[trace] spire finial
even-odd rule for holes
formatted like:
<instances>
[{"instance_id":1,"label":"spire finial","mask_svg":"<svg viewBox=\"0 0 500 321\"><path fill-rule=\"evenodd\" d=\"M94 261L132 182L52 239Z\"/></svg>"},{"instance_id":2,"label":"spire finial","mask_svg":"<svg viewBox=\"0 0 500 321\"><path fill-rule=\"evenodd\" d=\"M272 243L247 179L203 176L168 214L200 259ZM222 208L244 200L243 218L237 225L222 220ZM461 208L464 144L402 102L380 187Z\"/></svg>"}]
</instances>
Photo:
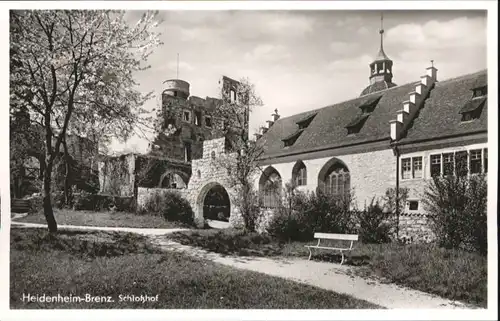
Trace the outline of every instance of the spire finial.
<instances>
[{"instance_id":1,"label":"spire finial","mask_svg":"<svg viewBox=\"0 0 500 321\"><path fill-rule=\"evenodd\" d=\"M179 53L177 53L177 77L175 78L179 79Z\"/></svg>"},{"instance_id":2,"label":"spire finial","mask_svg":"<svg viewBox=\"0 0 500 321\"><path fill-rule=\"evenodd\" d=\"M431 67L433 67L434 60L430 60L431 64Z\"/></svg>"},{"instance_id":3,"label":"spire finial","mask_svg":"<svg viewBox=\"0 0 500 321\"><path fill-rule=\"evenodd\" d=\"M274 110L275 114L278 114L278 112L277 108Z\"/></svg>"},{"instance_id":4,"label":"spire finial","mask_svg":"<svg viewBox=\"0 0 500 321\"><path fill-rule=\"evenodd\" d=\"M381 39L380 38L381 44L381 49L383 49L383 35L384 31L383 24L383 12L381 12L381 26L379 31Z\"/></svg>"}]
</instances>

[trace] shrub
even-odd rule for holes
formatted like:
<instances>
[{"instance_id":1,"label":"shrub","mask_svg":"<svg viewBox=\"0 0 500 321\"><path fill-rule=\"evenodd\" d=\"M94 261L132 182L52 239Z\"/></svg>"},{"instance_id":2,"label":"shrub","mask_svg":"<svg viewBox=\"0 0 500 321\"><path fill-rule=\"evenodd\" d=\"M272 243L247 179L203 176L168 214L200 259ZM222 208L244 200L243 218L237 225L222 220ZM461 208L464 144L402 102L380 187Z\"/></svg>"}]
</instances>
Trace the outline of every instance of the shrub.
<instances>
[{"instance_id":1,"label":"shrub","mask_svg":"<svg viewBox=\"0 0 500 321\"><path fill-rule=\"evenodd\" d=\"M75 193L73 196L73 209L76 210L94 210L95 206L95 199L94 194L89 193L84 191L79 192L81 193Z\"/></svg>"},{"instance_id":2,"label":"shrub","mask_svg":"<svg viewBox=\"0 0 500 321\"><path fill-rule=\"evenodd\" d=\"M30 208L29 212L30 214L37 213L42 210L43 210L43 197L40 195L35 195L27 198L30 202Z\"/></svg>"},{"instance_id":3,"label":"shrub","mask_svg":"<svg viewBox=\"0 0 500 321\"><path fill-rule=\"evenodd\" d=\"M112 210L128 212L135 212L135 202L134 197L130 196L118 196L99 194L93 194L83 191L79 193L75 193L73 196L73 210L87 210L91 211Z\"/></svg>"},{"instance_id":4,"label":"shrub","mask_svg":"<svg viewBox=\"0 0 500 321\"><path fill-rule=\"evenodd\" d=\"M358 233L362 242L365 243L386 243L390 241L390 236L393 229L393 222L391 213L385 212L379 201L374 199L373 197L370 203L363 211L358 212L359 231Z\"/></svg>"},{"instance_id":5,"label":"shrub","mask_svg":"<svg viewBox=\"0 0 500 321\"><path fill-rule=\"evenodd\" d=\"M296 191L294 187L289 185L285 187L283 202L275 211L268 228L268 232L273 236L290 241L294 240L305 241L313 239L314 232L337 233L354 233L356 226L356 211L351 209L352 205L353 193L343 197L339 197L327 195L319 191L308 195Z\"/></svg>"},{"instance_id":6,"label":"shrub","mask_svg":"<svg viewBox=\"0 0 500 321\"><path fill-rule=\"evenodd\" d=\"M179 193L168 191L164 193L160 193L159 191L155 191L147 196L143 206L140 210L140 213L149 213L153 215L160 215L169 221L177 221L189 224L194 224L194 214L188 201L182 197Z\"/></svg>"},{"instance_id":7,"label":"shrub","mask_svg":"<svg viewBox=\"0 0 500 321\"><path fill-rule=\"evenodd\" d=\"M144 204L140 207L138 213L143 214L147 213L151 215L161 216L162 215L163 199L162 195L158 190L157 192L156 190L146 196L145 199Z\"/></svg>"},{"instance_id":8,"label":"shrub","mask_svg":"<svg viewBox=\"0 0 500 321\"><path fill-rule=\"evenodd\" d=\"M165 219L171 221L178 221L192 225L194 222L194 214L189 202L185 199L179 194L175 192L168 192L163 195L162 202L162 214Z\"/></svg>"},{"instance_id":9,"label":"shrub","mask_svg":"<svg viewBox=\"0 0 500 321\"><path fill-rule=\"evenodd\" d=\"M308 199L304 193L297 191L295 186L291 184L286 184L283 190L283 197L282 202L276 209L267 229L268 233L280 239L288 241L295 240L307 240L311 238L309 229L310 227L304 219L304 213L307 206Z\"/></svg>"},{"instance_id":10,"label":"shrub","mask_svg":"<svg viewBox=\"0 0 500 321\"><path fill-rule=\"evenodd\" d=\"M426 209L431 215L431 226L441 246L448 248L458 248L477 251L483 254L487 253L487 183L486 178L482 175L460 176L450 176L444 177L434 177L432 181L426 186L423 202Z\"/></svg>"}]
</instances>

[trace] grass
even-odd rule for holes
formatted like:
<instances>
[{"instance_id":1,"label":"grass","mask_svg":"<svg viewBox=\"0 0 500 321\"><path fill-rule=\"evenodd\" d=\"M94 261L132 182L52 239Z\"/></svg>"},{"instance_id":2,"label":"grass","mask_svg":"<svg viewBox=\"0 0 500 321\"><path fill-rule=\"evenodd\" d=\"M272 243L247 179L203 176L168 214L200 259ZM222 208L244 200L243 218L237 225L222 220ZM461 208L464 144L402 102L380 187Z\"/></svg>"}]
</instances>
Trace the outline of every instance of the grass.
<instances>
[{"instance_id":1,"label":"grass","mask_svg":"<svg viewBox=\"0 0 500 321\"><path fill-rule=\"evenodd\" d=\"M148 242L147 237L126 233L111 233L99 231L60 231L57 236L52 236L42 229L13 229L11 231L10 290L10 308L15 309L50 309L57 308L110 309L141 308L186 309L199 308L222 309L275 309L279 308L302 309L320 308L325 309L381 308L370 303L341 294L267 275L249 271L244 271L174 252L162 252ZM21 301L24 295L30 295L63 296L86 296L84 295L111 297L115 302L30 303ZM119 294L158 296L158 301L145 303L120 301Z\"/></svg>"},{"instance_id":2,"label":"grass","mask_svg":"<svg viewBox=\"0 0 500 321\"><path fill-rule=\"evenodd\" d=\"M447 250L431 244L425 244L403 245L394 243L384 244L369 244L357 243L354 249L348 255L346 264L357 268L351 269L351 273L365 277L376 277L385 282L395 283L451 299L462 301L483 307L487 306L487 258L478 254L455 250ZM282 256L307 258L309 254L308 249L303 245L312 244L316 242L282 242L269 236L252 233L245 234L243 231L232 229L224 230L196 230L174 233L169 237L183 244L200 247L217 253L244 256ZM331 251L324 251L312 256L316 260L321 260L340 263L341 255Z\"/></svg>"},{"instance_id":3,"label":"grass","mask_svg":"<svg viewBox=\"0 0 500 321\"><path fill-rule=\"evenodd\" d=\"M145 214L141 215L133 213L104 211L106 212L79 211L64 209L54 209L54 215L58 224L65 225L88 226L111 227L149 228L172 228L189 227L189 226L180 222L168 221L163 218L164 217ZM14 220L17 222L22 222L46 224L46 220L42 211L35 214L30 214L27 216Z\"/></svg>"}]
</instances>

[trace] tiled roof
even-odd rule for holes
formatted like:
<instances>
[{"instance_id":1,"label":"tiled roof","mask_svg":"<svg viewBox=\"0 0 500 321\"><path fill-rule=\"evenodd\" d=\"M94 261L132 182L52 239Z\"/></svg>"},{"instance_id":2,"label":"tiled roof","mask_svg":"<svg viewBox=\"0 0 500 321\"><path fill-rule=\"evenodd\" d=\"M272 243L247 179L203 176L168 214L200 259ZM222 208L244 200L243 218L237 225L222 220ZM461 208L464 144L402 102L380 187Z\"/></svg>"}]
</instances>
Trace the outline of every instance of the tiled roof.
<instances>
[{"instance_id":1,"label":"tiled roof","mask_svg":"<svg viewBox=\"0 0 500 321\"><path fill-rule=\"evenodd\" d=\"M464 134L482 131L487 131L487 98L484 103L480 118L469 122L462 122L461 109L469 103L472 99L473 89L487 84L487 71L483 70L475 73L448 80L437 82L429 97L426 101L423 108L419 112L401 142L405 142L456 135Z\"/></svg>"},{"instance_id":2,"label":"tiled roof","mask_svg":"<svg viewBox=\"0 0 500 321\"><path fill-rule=\"evenodd\" d=\"M397 86L397 85L391 82L382 81L378 81L368 86L362 91L361 96L363 96L383 90L391 88Z\"/></svg>"},{"instance_id":3,"label":"tiled roof","mask_svg":"<svg viewBox=\"0 0 500 321\"><path fill-rule=\"evenodd\" d=\"M269 130L258 140L259 144L263 144L265 151L263 155L264 158L279 156L316 150L385 139L389 142L390 136L390 128L389 121L396 118L396 111L402 108L402 102L408 99L409 93L415 89L417 82L391 88L368 96L360 97L333 105L283 118L278 119ZM360 114L360 106L372 97L382 96L374 110L367 119L359 132L353 135L348 135L347 125ZM301 134L293 145L284 149L283 139L297 132L298 128L297 122L317 113L309 125Z\"/></svg>"},{"instance_id":4,"label":"tiled roof","mask_svg":"<svg viewBox=\"0 0 500 321\"><path fill-rule=\"evenodd\" d=\"M348 127L352 127L356 126L362 122L363 122L368 118L369 114L361 114L354 118L350 123L345 126Z\"/></svg>"},{"instance_id":5,"label":"tiled roof","mask_svg":"<svg viewBox=\"0 0 500 321\"><path fill-rule=\"evenodd\" d=\"M486 98L476 98L478 99L473 99L468 102L460 109L459 113L463 114L464 113L473 111L481 107L482 107L486 100Z\"/></svg>"},{"instance_id":6,"label":"tiled roof","mask_svg":"<svg viewBox=\"0 0 500 321\"><path fill-rule=\"evenodd\" d=\"M409 100L409 93L415 90L415 85L421 82L414 82L405 85L393 87L370 95L357 98L314 110L279 119L273 125L257 142L265 147L262 158L269 158L324 149L340 147L355 144L372 142L387 139L388 143L390 139L390 128L389 121L396 119L396 112L403 108L403 101ZM460 110L472 97L472 89L480 77L486 78L486 70L476 73L437 83L424 107L410 126L406 136L402 140L407 141L441 137L456 134L464 134L481 130L486 130L487 121L486 108L482 112L480 119L465 123L461 122ZM359 116L359 108L368 98L375 97L382 96L359 132L353 135L348 135L347 125ZM309 125L301 134L293 145L285 148L283 139L289 137L298 131L297 122L317 113Z\"/></svg>"}]
</instances>

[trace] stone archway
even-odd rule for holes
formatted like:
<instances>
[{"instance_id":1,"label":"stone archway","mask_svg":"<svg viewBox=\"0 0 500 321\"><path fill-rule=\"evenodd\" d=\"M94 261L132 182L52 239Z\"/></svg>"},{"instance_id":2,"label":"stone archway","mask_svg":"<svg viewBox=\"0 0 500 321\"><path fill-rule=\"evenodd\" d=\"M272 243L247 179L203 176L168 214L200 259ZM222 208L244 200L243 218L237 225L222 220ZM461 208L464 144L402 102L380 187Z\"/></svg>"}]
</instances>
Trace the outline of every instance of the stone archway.
<instances>
[{"instance_id":1,"label":"stone archway","mask_svg":"<svg viewBox=\"0 0 500 321\"><path fill-rule=\"evenodd\" d=\"M224 203L222 204L220 210L223 206L226 212L224 220L215 219L215 221L222 221L220 226L229 227L229 223L225 223L229 220L231 215L234 210L233 202L227 188L221 184L217 182L211 182L203 186L198 194L194 208L195 220L199 222L204 222L207 220L214 219L208 212L208 206L213 205L217 201L213 200L207 200L207 195L210 199L210 197L217 193L222 194L221 199ZM218 208L214 208L215 211ZM215 214L217 217L218 213Z\"/></svg>"}]
</instances>

